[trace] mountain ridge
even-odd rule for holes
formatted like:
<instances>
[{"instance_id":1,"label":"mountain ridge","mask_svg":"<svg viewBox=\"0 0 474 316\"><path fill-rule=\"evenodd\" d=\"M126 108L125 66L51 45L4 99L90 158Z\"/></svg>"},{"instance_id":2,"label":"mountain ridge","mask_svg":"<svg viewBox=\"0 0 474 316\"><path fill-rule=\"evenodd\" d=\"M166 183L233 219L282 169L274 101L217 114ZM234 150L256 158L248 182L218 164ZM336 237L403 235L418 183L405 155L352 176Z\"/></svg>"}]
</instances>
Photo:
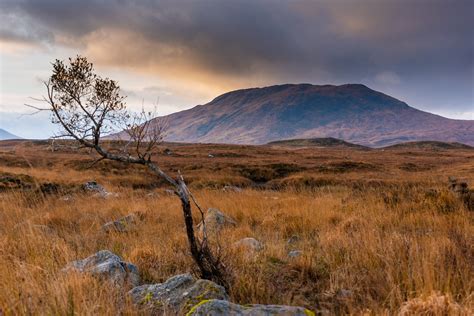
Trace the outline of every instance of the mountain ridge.
<instances>
[{"instance_id":1,"label":"mountain ridge","mask_svg":"<svg viewBox=\"0 0 474 316\"><path fill-rule=\"evenodd\" d=\"M450 119L416 109L395 98L361 84L329 85L285 84L265 87L234 90L218 96L205 105L198 105L190 109L154 119L156 124L166 123L168 127L166 141L248 144L262 144L282 139L331 137L365 146L380 147L408 141L432 140L439 141L458 142L474 145L474 121Z\"/></svg>"}]
</instances>

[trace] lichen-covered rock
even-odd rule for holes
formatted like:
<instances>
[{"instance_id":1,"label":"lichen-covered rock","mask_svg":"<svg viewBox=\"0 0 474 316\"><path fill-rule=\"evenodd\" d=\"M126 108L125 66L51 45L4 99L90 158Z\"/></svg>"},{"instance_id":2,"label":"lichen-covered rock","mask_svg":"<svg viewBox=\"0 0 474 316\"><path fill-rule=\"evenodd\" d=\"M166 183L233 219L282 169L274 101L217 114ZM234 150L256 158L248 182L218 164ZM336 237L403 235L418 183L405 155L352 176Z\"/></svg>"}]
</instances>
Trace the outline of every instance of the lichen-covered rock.
<instances>
[{"instance_id":1,"label":"lichen-covered rock","mask_svg":"<svg viewBox=\"0 0 474 316\"><path fill-rule=\"evenodd\" d=\"M137 216L133 214L130 214L117 220L108 222L102 226L102 230L107 233L112 232L126 232L130 231L132 227L137 221Z\"/></svg>"},{"instance_id":2,"label":"lichen-covered rock","mask_svg":"<svg viewBox=\"0 0 474 316\"><path fill-rule=\"evenodd\" d=\"M107 250L102 250L84 259L71 262L62 270L66 272L75 271L81 273L87 273L104 280L109 281L116 285L121 286L129 284L136 287L140 282L140 278L138 268L134 265L130 263L122 261L120 257Z\"/></svg>"},{"instance_id":3,"label":"lichen-covered rock","mask_svg":"<svg viewBox=\"0 0 474 316\"><path fill-rule=\"evenodd\" d=\"M244 238L234 243L234 246L238 248L244 248L247 250L253 251L256 252L261 251L264 247L262 243L254 238L248 237L246 238Z\"/></svg>"},{"instance_id":4,"label":"lichen-covered rock","mask_svg":"<svg viewBox=\"0 0 474 316\"><path fill-rule=\"evenodd\" d=\"M202 279L196 280L189 274L183 274L172 277L163 283L144 285L133 288L129 293L133 302L137 305L154 313L162 313L168 315L184 315L194 306L203 300L216 299L221 299L225 300L229 298L224 288L211 281Z\"/></svg>"},{"instance_id":5,"label":"lichen-covered rock","mask_svg":"<svg viewBox=\"0 0 474 316\"><path fill-rule=\"evenodd\" d=\"M302 307L275 305L261 305L257 304L253 305L245 305L245 306L236 304L223 300L211 299L213 300L203 300L192 308L186 315L189 316L236 316L252 315L253 316L314 316L315 313Z\"/></svg>"},{"instance_id":6,"label":"lichen-covered rock","mask_svg":"<svg viewBox=\"0 0 474 316\"><path fill-rule=\"evenodd\" d=\"M204 230L204 226L207 232L217 232L226 227L231 227L237 225L236 221L222 212L216 208L209 208L204 218L204 222L205 226L201 221L198 225L198 228L201 234Z\"/></svg>"}]
</instances>

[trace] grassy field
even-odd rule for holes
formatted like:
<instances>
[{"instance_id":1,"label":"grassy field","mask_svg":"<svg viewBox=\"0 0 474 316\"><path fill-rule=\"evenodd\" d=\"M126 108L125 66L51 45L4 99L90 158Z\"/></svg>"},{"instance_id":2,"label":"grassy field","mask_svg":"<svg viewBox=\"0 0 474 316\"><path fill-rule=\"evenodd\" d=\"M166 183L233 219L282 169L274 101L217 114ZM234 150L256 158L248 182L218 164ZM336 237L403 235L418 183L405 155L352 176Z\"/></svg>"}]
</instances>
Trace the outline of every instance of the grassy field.
<instances>
[{"instance_id":1,"label":"grassy field","mask_svg":"<svg viewBox=\"0 0 474 316\"><path fill-rule=\"evenodd\" d=\"M330 314L345 314L472 315L474 307L474 214L447 188L449 175L474 184L474 150L405 147L372 150L339 148L292 148L260 146L200 145L167 144L155 155L155 159L170 175L181 171L201 206L218 208L236 220L238 225L223 231L219 236L223 259L230 272L230 296L232 301L243 304L254 303L299 305L315 311L325 310ZM0 147L0 314L137 314L122 289L113 288L91 277L65 274L60 271L70 261L86 257L102 249L108 249L137 265L145 283L161 282L173 275L194 270L187 246L179 200L166 194L162 182L140 167L103 162L90 166L94 157L87 152L65 148L52 152L47 142L3 141ZM105 234L101 229L103 223L136 212L141 219L133 232ZM94 179L119 196L105 199L81 192L81 183ZM231 245L243 237L254 237L265 245L264 250L252 255ZM235 185L243 188L243 192L223 192L224 185ZM302 256L290 259L286 253L293 249L302 250ZM172 154L162 153L167 147ZM286 243L291 236L296 242Z\"/></svg>"}]
</instances>

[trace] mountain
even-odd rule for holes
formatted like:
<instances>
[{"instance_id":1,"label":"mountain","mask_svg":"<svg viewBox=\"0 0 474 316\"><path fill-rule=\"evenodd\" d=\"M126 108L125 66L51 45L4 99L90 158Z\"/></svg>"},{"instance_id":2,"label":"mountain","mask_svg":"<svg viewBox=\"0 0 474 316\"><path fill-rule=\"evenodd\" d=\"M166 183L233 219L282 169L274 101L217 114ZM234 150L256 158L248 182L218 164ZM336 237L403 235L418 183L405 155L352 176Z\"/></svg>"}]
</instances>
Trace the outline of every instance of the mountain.
<instances>
[{"instance_id":1,"label":"mountain","mask_svg":"<svg viewBox=\"0 0 474 316\"><path fill-rule=\"evenodd\" d=\"M252 144L263 144L276 140L298 138L332 137L366 146L379 147L408 141L431 140L464 143L474 145L474 121L449 119L412 108L405 103L394 98L360 84L332 85L286 84L260 88L255 88L233 91L219 96L209 103L163 117L155 118L155 122L164 122L168 127L166 141Z\"/></svg>"},{"instance_id":2,"label":"mountain","mask_svg":"<svg viewBox=\"0 0 474 316\"><path fill-rule=\"evenodd\" d=\"M274 146L297 147L316 147L347 148L370 149L367 147L363 146L343 141L343 140L330 137L328 138L320 138L298 139L294 139L274 141L268 143L268 145Z\"/></svg>"},{"instance_id":3,"label":"mountain","mask_svg":"<svg viewBox=\"0 0 474 316\"><path fill-rule=\"evenodd\" d=\"M16 139L20 139L22 138L15 135L14 135L5 130L0 128L0 140L5 140Z\"/></svg>"}]
</instances>

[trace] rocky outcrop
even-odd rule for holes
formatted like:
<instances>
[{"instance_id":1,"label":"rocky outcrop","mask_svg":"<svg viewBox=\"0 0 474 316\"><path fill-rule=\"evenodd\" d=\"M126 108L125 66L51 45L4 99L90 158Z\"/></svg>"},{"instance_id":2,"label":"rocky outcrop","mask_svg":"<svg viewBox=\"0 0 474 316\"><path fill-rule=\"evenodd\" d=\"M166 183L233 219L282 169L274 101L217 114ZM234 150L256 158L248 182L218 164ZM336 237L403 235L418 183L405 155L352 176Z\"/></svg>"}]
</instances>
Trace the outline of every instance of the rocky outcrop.
<instances>
[{"instance_id":1,"label":"rocky outcrop","mask_svg":"<svg viewBox=\"0 0 474 316\"><path fill-rule=\"evenodd\" d=\"M168 315L184 315L194 306L204 300L216 299L227 300L228 296L224 288L211 281L200 279L196 280L189 274L182 274L172 277L163 283L155 284L143 285L133 288L129 293L133 302L142 308L147 310L152 313L162 313Z\"/></svg>"},{"instance_id":2,"label":"rocky outcrop","mask_svg":"<svg viewBox=\"0 0 474 316\"><path fill-rule=\"evenodd\" d=\"M102 280L110 281L112 283L119 286L127 286L125 285L138 286L140 279L138 268L134 265L128 262L124 262L120 257L107 250L102 250L84 259L71 262L62 270L65 272L69 272L73 271L86 274L89 274Z\"/></svg>"},{"instance_id":3,"label":"rocky outcrop","mask_svg":"<svg viewBox=\"0 0 474 316\"><path fill-rule=\"evenodd\" d=\"M227 315L231 316L234 315L271 316L310 316L315 315L315 313L302 307L275 305L261 305L257 304L253 305L245 305L245 306L236 304L223 300L211 299L213 300L203 300L192 308L187 314L187 316L220 316Z\"/></svg>"}]
</instances>

